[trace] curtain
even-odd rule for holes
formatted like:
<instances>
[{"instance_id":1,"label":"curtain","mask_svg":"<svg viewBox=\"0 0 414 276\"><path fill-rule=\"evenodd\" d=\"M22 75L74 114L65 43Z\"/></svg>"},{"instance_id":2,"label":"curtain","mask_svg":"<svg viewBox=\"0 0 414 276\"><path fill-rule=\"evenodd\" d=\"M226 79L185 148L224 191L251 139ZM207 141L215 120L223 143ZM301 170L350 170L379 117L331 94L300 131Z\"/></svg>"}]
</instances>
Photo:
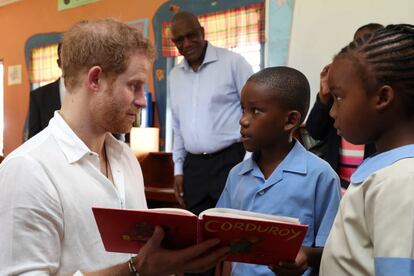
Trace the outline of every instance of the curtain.
<instances>
[{"instance_id":1,"label":"curtain","mask_svg":"<svg viewBox=\"0 0 414 276\"><path fill-rule=\"evenodd\" d=\"M44 83L51 82L55 80L60 77L60 70L57 64L57 60L58 56L57 50L58 44L52 44L37 48L33 48L31 52L31 61L29 73L31 83Z\"/></svg>"},{"instance_id":2,"label":"curtain","mask_svg":"<svg viewBox=\"0 0 414 276\"><path fill-rule=\"evenodd\" d=\"M265 42L265 11L264 2L252 5L240 7L223 11L198 16L201 26L204 26L206 39L212 44L219 47L227 48L231 48ZM177 57L179 54L174 44L171 40L171 35L170 31L171 27L171 22L163 22L162 31L162 55L165 57Z\"/></svg>"}]
</instances>

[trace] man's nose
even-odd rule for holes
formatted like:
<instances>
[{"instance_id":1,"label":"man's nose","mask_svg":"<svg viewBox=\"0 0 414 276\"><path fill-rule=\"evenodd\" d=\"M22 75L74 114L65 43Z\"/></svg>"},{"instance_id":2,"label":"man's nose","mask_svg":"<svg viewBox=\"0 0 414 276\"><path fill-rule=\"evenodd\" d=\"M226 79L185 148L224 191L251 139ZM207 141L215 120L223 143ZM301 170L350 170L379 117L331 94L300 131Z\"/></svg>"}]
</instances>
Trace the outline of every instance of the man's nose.
<instances>
[{"instance_id":1,"label":"man's nose","mask_svg":"<svg viewBox=\"0 0 414 276\"><path fill-rule=\"evenodd\" d=\"M137 93L137 95L134 100L134 104L139 107L141 108L145 108L147 105L147 101L145 96L145 92L144 91L140 91L140 93Z\"/></svg>"},{"instance_id":2,"label":"man's nose","mask_svg":"<svg viewBox=\"0 0 414 276\"><path fill-rule=\"evenodd\" d=\"M182 45L184 46L182 47L186 47L192 44L191 38L190 40L186 35L183 39Z\"/></svg>"}]
</instances>

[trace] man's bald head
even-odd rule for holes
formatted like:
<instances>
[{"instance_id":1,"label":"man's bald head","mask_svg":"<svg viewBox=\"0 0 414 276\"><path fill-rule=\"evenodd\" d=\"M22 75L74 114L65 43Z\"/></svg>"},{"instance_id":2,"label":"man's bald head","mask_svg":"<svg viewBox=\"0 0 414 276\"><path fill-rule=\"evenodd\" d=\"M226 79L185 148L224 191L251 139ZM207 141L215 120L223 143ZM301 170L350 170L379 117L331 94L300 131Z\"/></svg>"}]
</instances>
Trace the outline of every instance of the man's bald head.
<instances>
[{"instance_id":1,"label":"man's bald head","mask_svg":"<svg viewBox=\"0 0 414 276\"><path fill-rule=\"evenodd\" d=\"M173 27L177 21L183 21L189 24L194 27L199 28L201 28L201 26L197 17L193 14L189 12L185 11L176 13L171 22Z\"/></svg>"},{"instance_id":2,"label":"man's bald head","mask_svg":"<svg viewBox=\"0 0 414 276\"><path fill-rule=\"evenodd\" d=\"M199 22L197 17L193 14L189 12L184 11L176 14L172 20L171 28L171 32L172 40L179 51L193 68L195 71L200 66L204 59L205 52L207 45L204 35L204 30L201 26Z\"/></svg>"}]
</instances>

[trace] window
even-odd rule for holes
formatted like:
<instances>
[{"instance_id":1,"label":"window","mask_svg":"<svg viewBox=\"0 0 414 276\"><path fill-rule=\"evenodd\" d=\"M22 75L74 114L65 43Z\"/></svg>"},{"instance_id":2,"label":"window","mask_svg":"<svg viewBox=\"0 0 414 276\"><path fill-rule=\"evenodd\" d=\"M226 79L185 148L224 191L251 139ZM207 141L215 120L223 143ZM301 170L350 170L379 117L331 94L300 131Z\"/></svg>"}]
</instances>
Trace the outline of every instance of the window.
<instances>
[{"instance_id":1,"label":"window","mask_svg":"<svg viewBox=\"0 0 414 276\"><path fill-rule=\"evenodd\" d=\"M30 73L30 78L32 89L42 86L54 81L60 77L61 73L60 69L57 63L58 55L57 50L58 44L50 44L48 45L32 49L31 53L29 75Z\"/></svg>"},{"instance_id":2,"label":"window","mask_svg":"<svg viewBox=\"0 0 414 276\"><path fill-rule=\"evenodd\" d=\"M231 48L228 49L235 52L243 56L252 67L253 68L253 72L257 72L261 69L263 68L263 44L259 43L255 43L250 45Z\"/></svg>"},{"instance_id":3,"label":"window","mask_svg":"<svg viewBox=\"0 0 414 276\"><path fill-rule=\"evenodd\" d=\"M264 43L265 37L265 14L264 3L252 4L254 5L245 6L227 10L198 16L201 25L204 27L206 39L215 46L229 49L252 45L260 43ZM175 57L180 55L171 40L171 22L163 22L162 31L162 53L164 57Z\"/></svg>"}]
</instances>

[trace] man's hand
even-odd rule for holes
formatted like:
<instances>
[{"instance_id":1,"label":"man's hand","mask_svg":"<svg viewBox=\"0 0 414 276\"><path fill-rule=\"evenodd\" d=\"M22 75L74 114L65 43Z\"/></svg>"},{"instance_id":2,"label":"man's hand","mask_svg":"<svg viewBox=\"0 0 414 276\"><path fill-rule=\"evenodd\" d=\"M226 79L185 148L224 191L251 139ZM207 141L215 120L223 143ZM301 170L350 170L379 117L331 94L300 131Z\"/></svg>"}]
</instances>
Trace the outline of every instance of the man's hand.
<instances>
[{"instance_id":1,"label":"man's hand","mask_svg":"<svg viewBox=\"0 0 414 276\"><path fill-rule=\"evenodd\" d=\"M185 208L184 196L183 187L184 178L183 175L176 175L174 178L174 186L175 194L176 198L179 203L181 207Z\"/></svg>"},{"instance_id":2,"label":"man's hand","mask_svg":"<svg viewBox=\"0 0 414 276\"><path fill-rule=\"evenodd\" d=\"M276 265L272 265L268 267L279 276L294 276L301 275L305 272L308 267L308 260L306 252L301 248L298 253L296 257L295 262L282 262Z\"/></svg>"},{"instance_id":3,"label":"man's hand","mask_svg":"<svg viewBox=\"0 0 414 276\"><path fill-rule=\"evenodd\" d=\"M324 104L328 104L329 101L331 96L328 84L328 80L330 64L327 64L323 69L320 74L320 86L319 97L320 101Z\"/></svg>"},{"instance_id":4,"label":"man's hand","mask_svg":"<svg viewBox=\"0 0 414 276\"><path fill-rule=\"evenodd\" d=\"M184 249L178 250L166 250L161 247L161 242L164 237L164 232L161 227L157 226L152 237L151 238L140 251L139 255L135 259L135 265L139 274L144 276L159 275L168 275L185 272L192 272L192 273L205 271L214 266L225 258L230 249L227 247L216 248L212 250L220 241L216 239L212 239Z\"/></svg>"}]
</instances>

